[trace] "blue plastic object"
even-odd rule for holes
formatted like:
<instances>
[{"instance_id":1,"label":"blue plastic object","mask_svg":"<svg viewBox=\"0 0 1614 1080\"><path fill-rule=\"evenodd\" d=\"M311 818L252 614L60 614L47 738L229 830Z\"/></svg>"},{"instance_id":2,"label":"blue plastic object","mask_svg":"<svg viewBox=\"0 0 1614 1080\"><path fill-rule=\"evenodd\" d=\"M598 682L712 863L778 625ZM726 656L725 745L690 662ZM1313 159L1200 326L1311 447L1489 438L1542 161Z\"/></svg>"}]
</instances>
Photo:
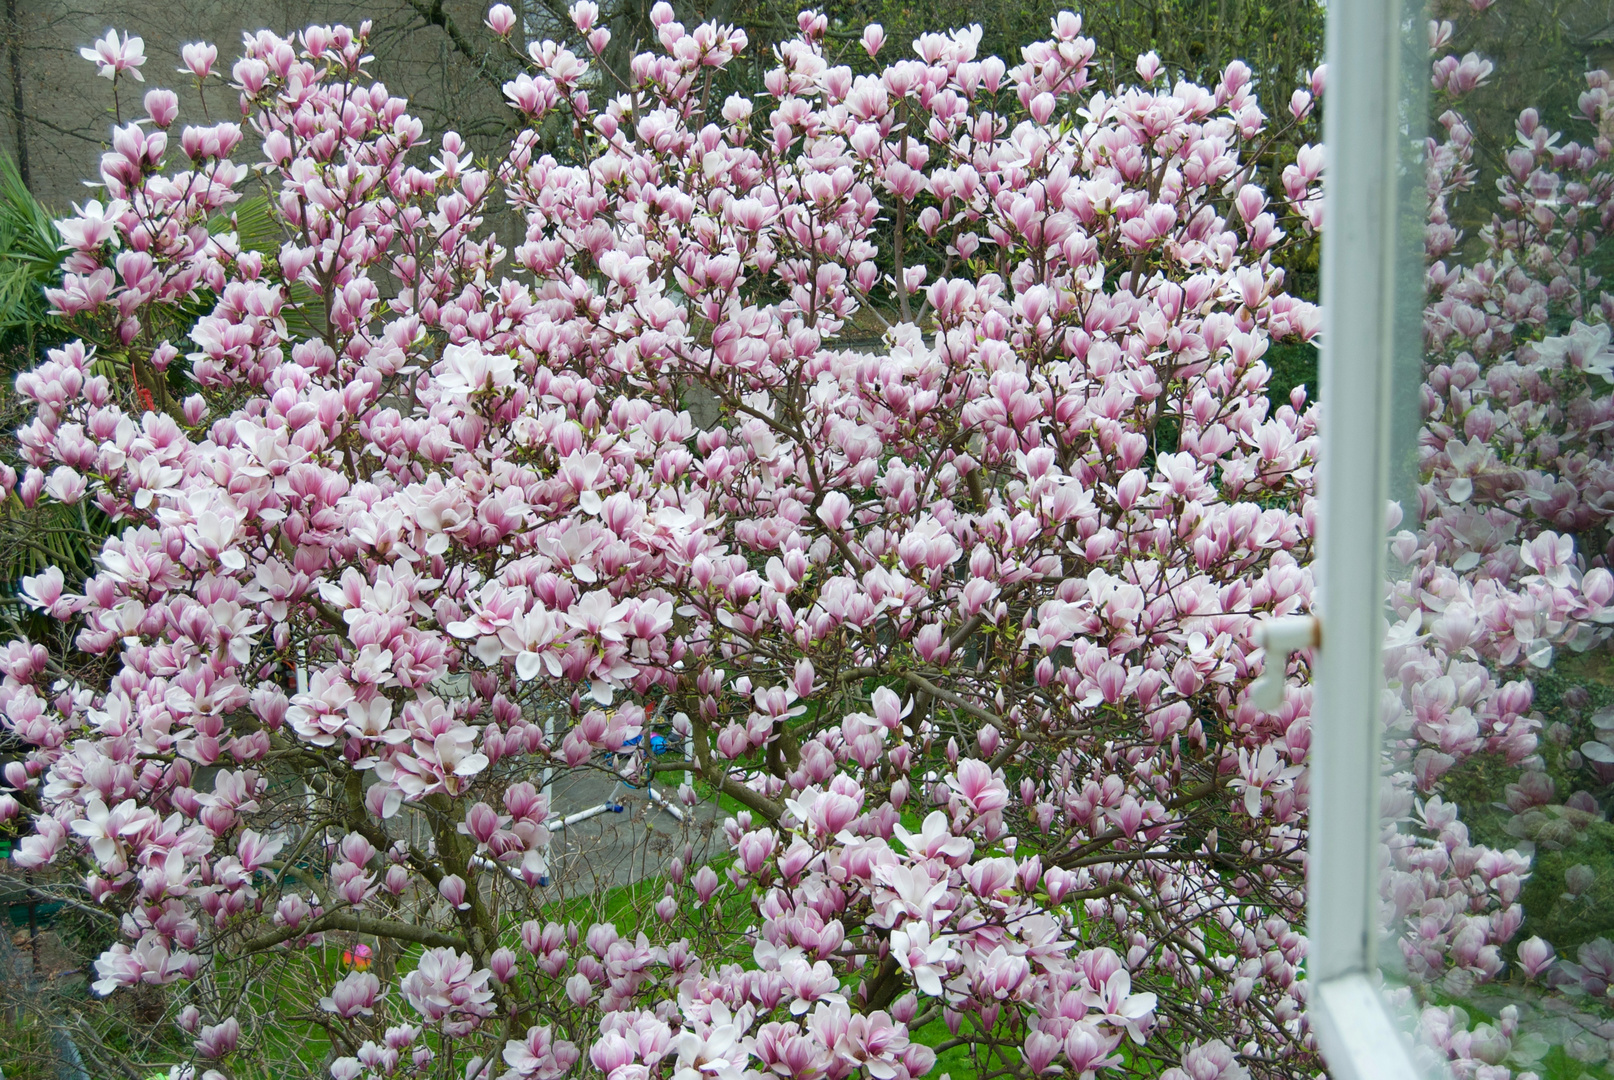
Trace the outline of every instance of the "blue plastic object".
<instances>
[{"instance_id":1,"label":"blue plastic object","mask_svg":"<svg viewBox=\"0 0 1614 1080\"><path fill-rule=\"evenodd\" d=\"M668 747L668 740L663 735L652 733L650 739L650 749L653 754L658 755L665 753ZM643 735L624 740L622 747L624 751L640 745L642 741Z\"/></svg>"}]
</instances>

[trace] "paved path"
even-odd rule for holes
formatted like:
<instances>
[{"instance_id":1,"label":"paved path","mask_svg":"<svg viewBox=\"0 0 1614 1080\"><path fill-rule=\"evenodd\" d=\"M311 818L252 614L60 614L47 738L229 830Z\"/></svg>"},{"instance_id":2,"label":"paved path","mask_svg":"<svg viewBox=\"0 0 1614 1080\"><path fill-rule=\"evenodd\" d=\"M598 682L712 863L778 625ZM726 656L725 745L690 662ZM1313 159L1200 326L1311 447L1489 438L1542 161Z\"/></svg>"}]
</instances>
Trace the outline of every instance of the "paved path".
<instances>
[{"instance_id":1,"label":"paved path","mask_svg":"<svg viewBox=\"0 0 1614 1080\"><path fill-rule=\"evenodd\" d=\"M591 894L636 881L663 876L672 858L684 856L686 847L693 848L691 871L727 846L720 833L722 816L715 805L703 802L690 809L677 801L676 791L683 774L660 774L671 783L658 783L656 789L684 815L684 822L646 796L643 788L618 787L605 772L592 770L558 775L551 791L551 821L609 802L614 789L623 808L620 812L605 812L554 832L550 852L552 891L569 896Z\"/></svg>"}]
</instances>

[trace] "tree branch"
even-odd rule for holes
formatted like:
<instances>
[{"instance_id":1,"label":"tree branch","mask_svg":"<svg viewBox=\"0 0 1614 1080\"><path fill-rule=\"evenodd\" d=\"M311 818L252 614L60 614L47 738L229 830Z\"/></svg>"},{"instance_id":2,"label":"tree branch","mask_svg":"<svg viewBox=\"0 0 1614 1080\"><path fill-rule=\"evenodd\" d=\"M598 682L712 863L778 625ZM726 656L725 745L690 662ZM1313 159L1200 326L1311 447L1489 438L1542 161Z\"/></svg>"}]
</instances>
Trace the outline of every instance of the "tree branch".
<instances>
[{"instance_id":1,"label":"tree branch","mask_svg":"<svg viewBox=\"0 0 1614 1080\"><path fill-rule=\"evenodd\" d=\"M428 24L440 27L448 37L453 47L470 61L479 75L501 94L506 77L506 73L493 70L488 52L476 48L474 43L465 35L451 15L446 12L442 0L405 0L408 6Z\"/></svg>"},{"instance_id":2,"label":"tree branch","mask_svg":"<svg viewBox=\"0 0 1614 1080\"><path fill-rule=\"evenodd\" d=\"M337 912L324 915L308 923L295 927L283 927L248 940L244 944L240 954L244 956L271 948L293 938L328 930L340 930L384 937L436 947L451 947L462 951L468 948L464 939L413 924L380 919L357 914Z\"/></svg>"},{"instance_id":3,"label":"tree branch","mask_svg":"<svg viewBox=\"0 0 1614 1080\"><path fill-rule=\"evenodd\" d=\"M903 676L912 685L935 698L948 703L976 718L995 725L1001 729L1007 726L1003 718L970 703L961 697L941 688L916 672L908 672Z\"/></svg>"},{"instance_id":4,"label":"tree branch","mask_svg":"<svg viewBox=\"0 0 1614 1080\"><path fill-rule=\"evenodd\" d=\"M751 809L763 814L771 824L777 825L783 816L784 809L780 804L732 778L714 759L710 748L709 726L705 718L699 715L697 710L693 723L696 756L701 776L723 794L727 795Z\"/></svg>"}]
</instances>

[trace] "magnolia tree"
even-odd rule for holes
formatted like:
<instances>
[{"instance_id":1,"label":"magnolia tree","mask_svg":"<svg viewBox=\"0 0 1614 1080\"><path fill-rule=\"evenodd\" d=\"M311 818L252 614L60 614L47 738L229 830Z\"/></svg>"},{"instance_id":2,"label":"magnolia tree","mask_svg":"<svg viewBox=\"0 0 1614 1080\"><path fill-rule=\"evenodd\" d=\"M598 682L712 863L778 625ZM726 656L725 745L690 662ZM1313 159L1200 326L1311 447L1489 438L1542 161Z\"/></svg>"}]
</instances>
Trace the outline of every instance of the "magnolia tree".
<instances>
[{"instance_id":1,"label":"magnolia tree","mask_svg":"<svg viewBox=\"0 0 1614 1080\"><path fill-rule=\"evenodd\" d=\"M920 1078L945 1054L970 1073L1289 1077L1318 1068L1301 983L1308 691L1269 714L1250 705L1259 617L1309 609L1314 419L1301 391L1275 409L1264 395L1268 341L1312 339L1319 311L1287 294L1272 253L1320 226L1320 149L1306 145L1265 191L1254 165L1269 140L1309 122L1322 71L1269 122L1237 62L1214 88L1170 83L1151 54L1121 86L1097 90L1079 17L1063 13L1017 67L976 55L977 30L922 36L908 56L862 75L827 58L825 17L803 13L754 98L718 91L746 36L653 9L659 47L632 60L630 84L608 84L587 58L607 44L588 2L571 8L580 44L534 43L506 93L525 126L499 162L477 164L452 132L430 147L403 100L365 78L366 34L339 27L251 36L226 74L209 46L184 51L193 79L239 97L240 121L179 128L175 95L155 89L101 160L102 196L59 225L72 250L53 304L84 335L17 382L37 412L19 436L27 467L5 487L23 506L87 503L114 523L87 581L50 571L22 583L25 603L68 625L71 651L17 639L4 650L3 723L29 750L6 768L0 812L25 826L17 864L83 876L80 901L119 916L122 936L95 961L97 993L161 985L200 1073L250 1072L293 1022L319 1030L331 1053L309 1071L358 1076ZM726 852L702 866L688 853L660 869L661 900L626 922L578 925L546 900L547 774L607 766L723 804ZM207 222L262 188L284 242L263 252ZM335 932L377 940L383 962L339 979L308 959ZM139 39L107 39L95 60L114 82L139 70ZM267 1015L252 988L277 979L307 1002L297 1015ZM878 348L843 346L856 320L888 319ZM539 152L543 124L571 128L567 160ZM508 208L522 228L507 249L487 218ZM501 4L487 21L508 36L516 20ZM654 733L692 756L650 753Z\"/></svg>"}]
</instances>

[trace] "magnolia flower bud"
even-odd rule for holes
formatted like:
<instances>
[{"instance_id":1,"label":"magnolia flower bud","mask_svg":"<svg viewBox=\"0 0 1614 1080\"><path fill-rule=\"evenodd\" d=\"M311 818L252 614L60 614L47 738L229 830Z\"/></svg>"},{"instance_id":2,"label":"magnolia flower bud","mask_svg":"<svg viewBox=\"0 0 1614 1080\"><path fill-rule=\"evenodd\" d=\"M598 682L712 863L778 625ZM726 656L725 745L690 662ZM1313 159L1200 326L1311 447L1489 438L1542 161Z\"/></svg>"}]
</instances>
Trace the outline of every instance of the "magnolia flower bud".
<instances>
[{"instance_id":1,"label":"magnolia flower bud","mask_svg":"<svg viewBox=\"0 0 1614 1080\"><path fill-rule=\"evenodd\" d=\"M459 910L468 910L471 905L466 901L467 885L463 878L457 875L446 875L439 883L438 890L441 896L452 906Z\"/></svg>"},{"instance_id":2,"label":"magnolia flower bud","mask_svg":"<svg viewBox=\"0 0 1614 1080\"><path fill-rule=\"evenodd\" d=\"M490 30L501 37L506 37L516 28L517 18L511 7L505 4L495 4L490 8L485 21Z\"/></svg>"},{"instance_id":3,"label":"magnolia flower bud","mask_svg":"<svg viewBox=\"0 0 1614 1080\"><path fill-rule=\"evenodd\" d=\"M160 129L166 129L172 124L178 113L178 98L172 91L164 89L153 89L144 96L143 104L154 125Z\"/></svg>"},{"instance_id":4,"label":"magnolia flower bud","mask_svg":"<svg viewBox=\"0 0 1614 1080\"><path fill-rule=\"evenodd\" d=\"M710 866L702 866L695 874L693 878L693 884L700 903L704 904L710 901L717 889L720 882L717 875Z\"/></svg>"},{"instance_id":5,"label":"magnolia flower bud","mask_svg":"<svg viewBox=\"0 0 1614 1080\"><path fill-rule=\"evenodd\" d=\"M1516 953L1520 967L1528 979L1536 979L1552 964L1554 957L1552 947L1538 936L1532 936L1518 946Z\"/></svg>"}]
</instances>

